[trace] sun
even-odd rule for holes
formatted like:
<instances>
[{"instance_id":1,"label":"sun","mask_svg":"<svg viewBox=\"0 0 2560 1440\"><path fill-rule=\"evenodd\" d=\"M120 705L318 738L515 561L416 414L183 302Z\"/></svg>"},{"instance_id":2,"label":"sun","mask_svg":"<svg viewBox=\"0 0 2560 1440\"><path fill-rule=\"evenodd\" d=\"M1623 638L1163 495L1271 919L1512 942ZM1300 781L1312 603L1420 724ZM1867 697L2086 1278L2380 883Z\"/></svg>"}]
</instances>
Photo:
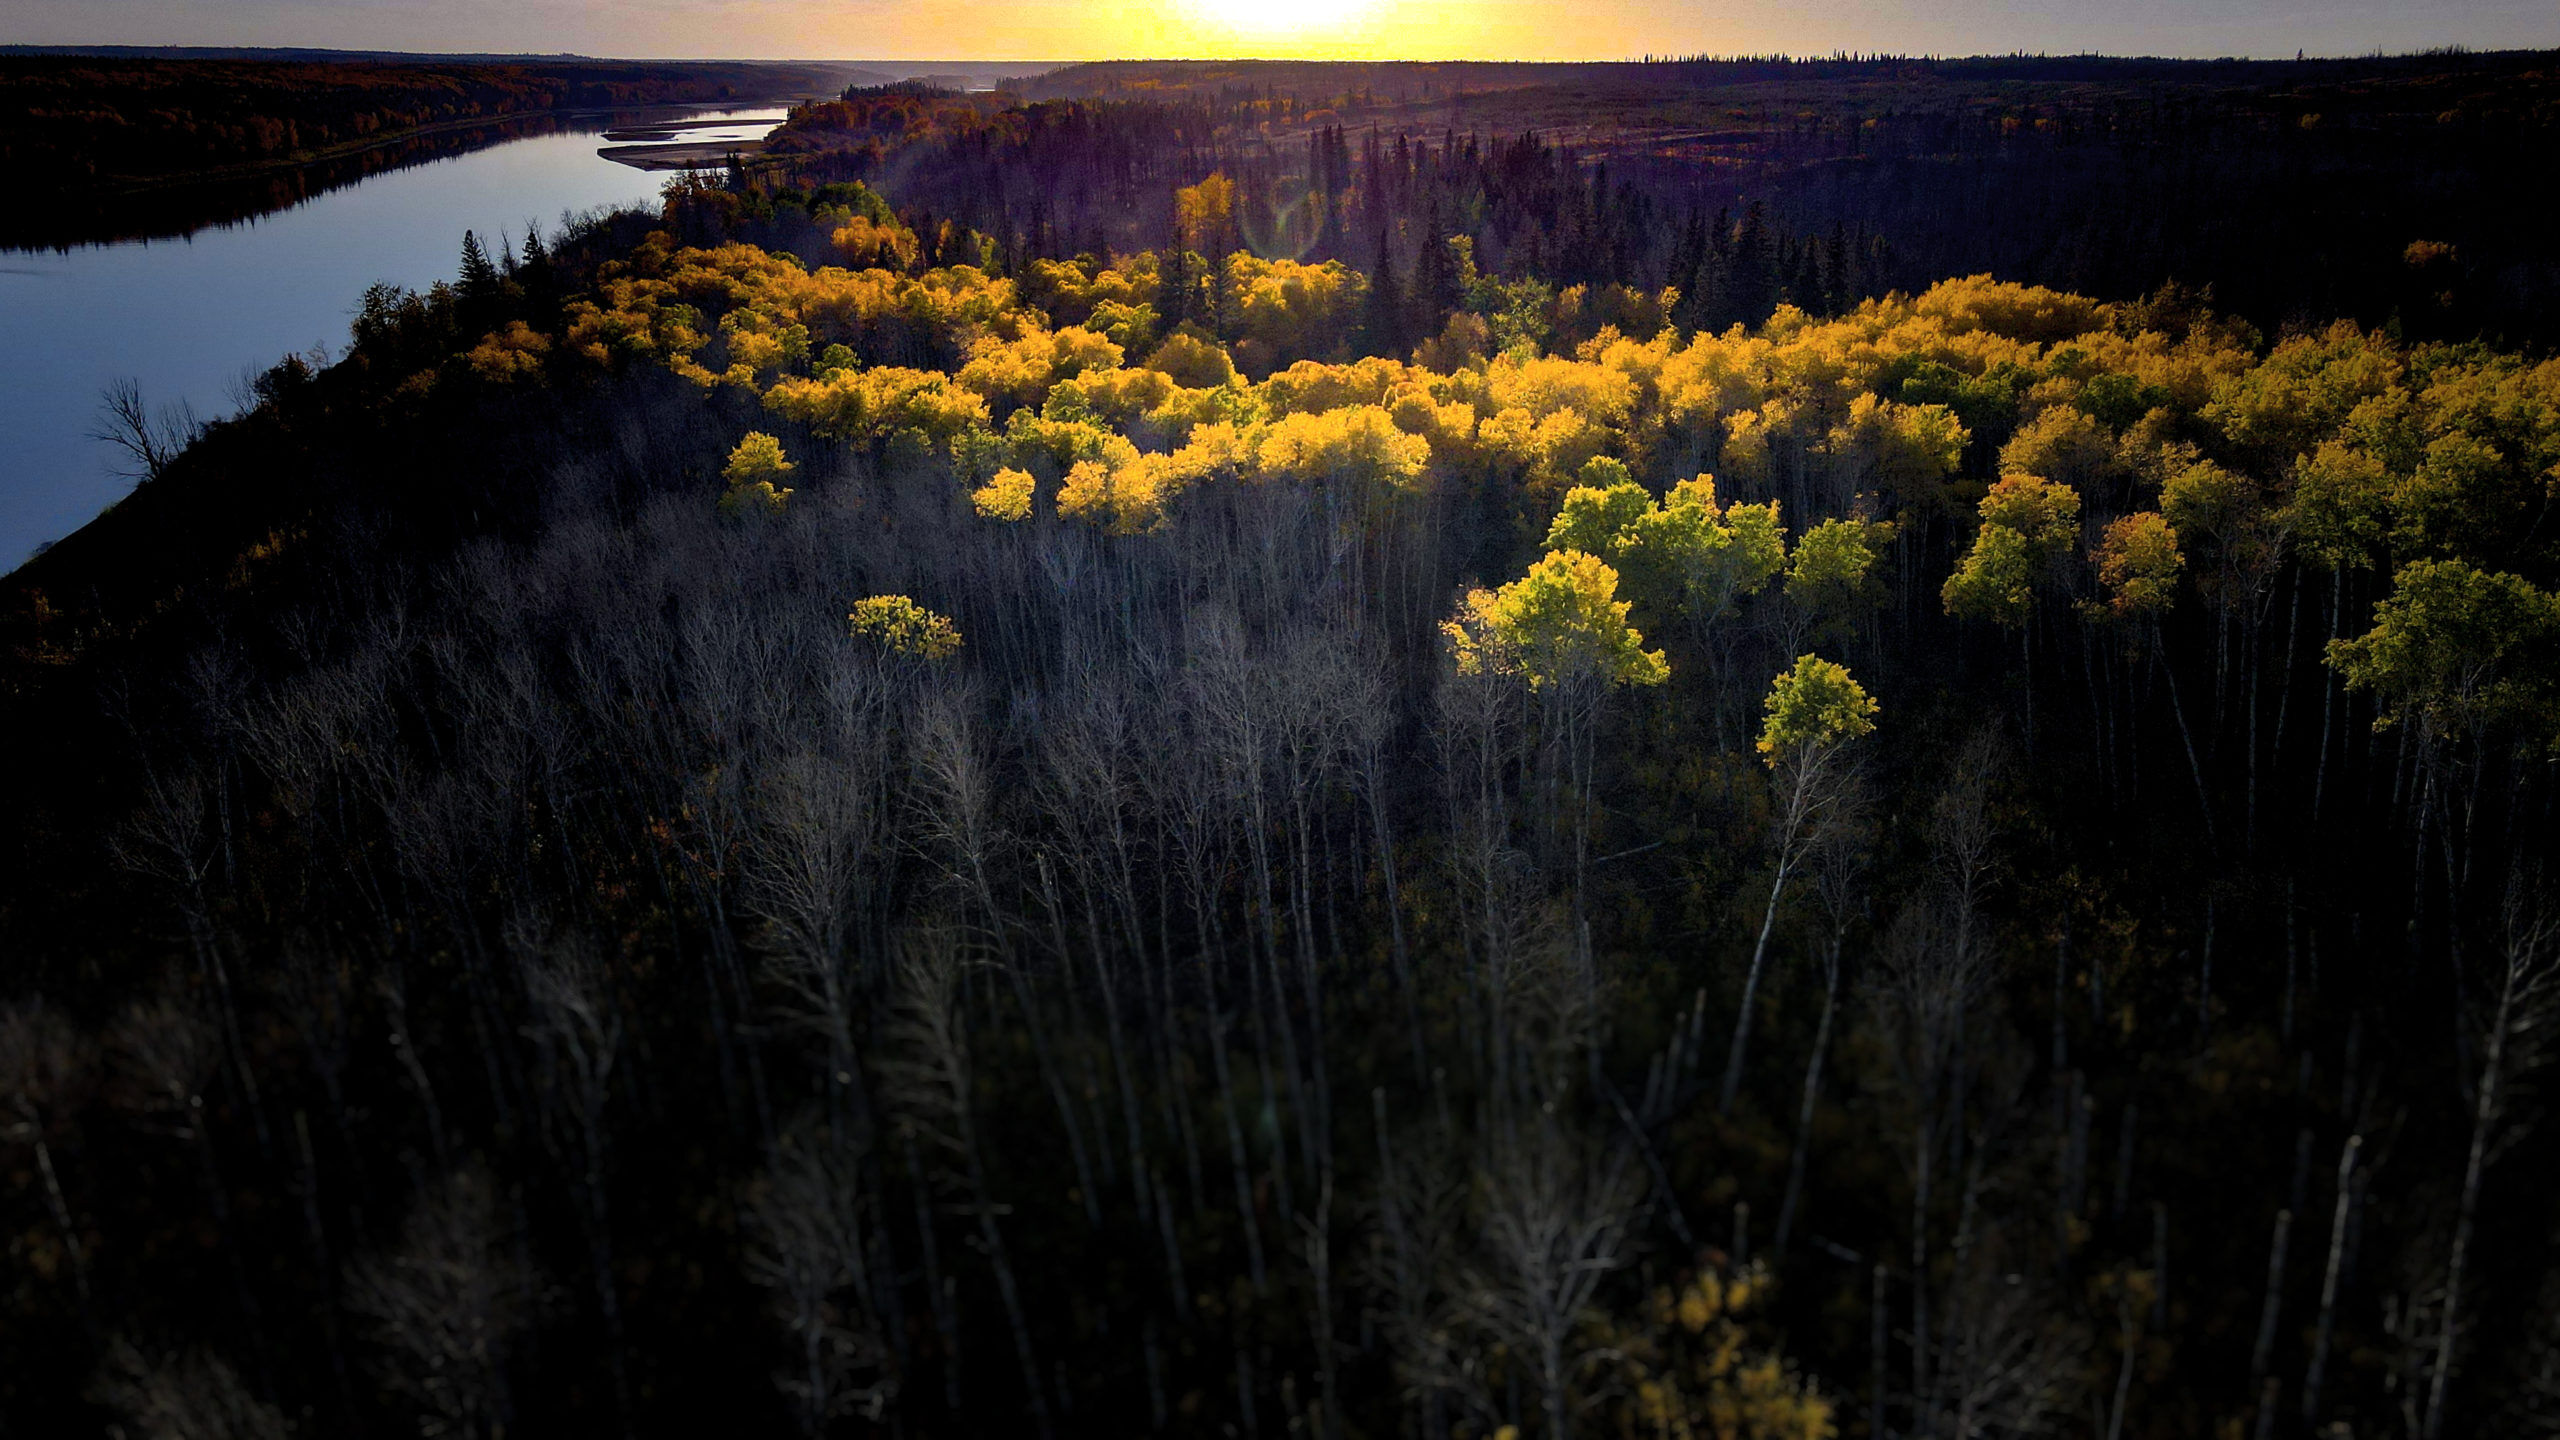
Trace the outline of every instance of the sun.
<instances>
[{"instance_id":1,"label":"sun","mask_svg":"<svg viewBox=\"0 0 2560 1440\"><path fill-rule=\"evenodd\" d=\"M1296 49L1323 50L1350 38L1345 32L1359 28L1372 14L1377 0L1191 0L1197 14L1208 26L1239 43L1261 46L1284 45Z\"/></svg>"}]
</instances>

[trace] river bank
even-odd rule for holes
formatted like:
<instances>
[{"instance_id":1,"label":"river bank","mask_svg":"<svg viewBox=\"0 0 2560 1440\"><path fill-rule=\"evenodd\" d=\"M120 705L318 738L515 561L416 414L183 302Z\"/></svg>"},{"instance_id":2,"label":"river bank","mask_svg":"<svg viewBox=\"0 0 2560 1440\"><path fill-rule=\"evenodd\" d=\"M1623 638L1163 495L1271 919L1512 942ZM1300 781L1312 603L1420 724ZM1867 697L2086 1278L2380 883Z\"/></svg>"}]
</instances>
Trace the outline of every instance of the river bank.
<instances>
[{"instance_id":1,"label":"river bank","mask_svg":"<svg viewBox=\"0 0 2560 1440\"><path fill-rule=\"evenodd\" d=\"M417 290L454 277L464 230L474 230L493 256L519 247L531 222L557 235L563 213L657 204L658 178L600 155L595 135L607 126L591 120L581 132L550 127L457 151L427 154L322 188L308 169L276 181L279 204L178 232L180 238L45 246L0 258L0 330L22 341L0 352L0 569L12 568L40 544L71 533L132 489L109 447L89 438L105 387L132 378L155 413L182 405L204 420L232 413L246 373L264 370L289 353L342 350L366 288L378 283ZM723 151L769 130L779 113L694 110L684 137L702 136ZM169 208L196 198L162 190L145 202Z\"/></svg>"},{"instance_id":2,"label":"river bank","mask_svg":"<svg viewBox=\"0 0 2560 1440\"><path fill-rule=\"evenodd\" d=\"M759 139L746 141L611 145L598 150L602 158L645 171L684 171L719 167L732 157L744 157L760 154L768 142Z\"/></svg>"}]
</instances>

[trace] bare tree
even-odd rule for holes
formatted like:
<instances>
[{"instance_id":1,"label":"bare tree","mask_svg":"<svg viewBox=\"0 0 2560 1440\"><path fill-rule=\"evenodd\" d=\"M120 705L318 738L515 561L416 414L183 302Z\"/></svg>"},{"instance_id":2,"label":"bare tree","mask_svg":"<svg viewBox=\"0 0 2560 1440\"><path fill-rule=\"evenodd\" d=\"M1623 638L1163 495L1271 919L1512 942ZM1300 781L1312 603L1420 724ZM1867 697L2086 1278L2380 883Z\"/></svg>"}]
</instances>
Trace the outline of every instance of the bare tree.
<instances>
[{"instance_id":1,"label":"bare tree","mask_svg":"<svg viewBox=\"0 0 2560 1440\"><path fill-rule=\"evenodd\" d=\"M1776 760L1772 794L1778 802L1770 824L1777 843L1772 882L1746 977L1719 1097L1719 1113L1730 1112L1740 1086L1754 1014L1771 938L1788 882L1808 857L1820 849L1843 811L1854 807L1857 777L1846 737L1819 739L1789 748Z\"/></svg>"},{"instance_id":2,"label":"bare tree","mask_svg":"<svg viewBox=\"0 0 2560 1440\"><path fill-rule=\"evenodd\" d=\"M2075 1412L2089 1348L2086 1336L2057 1313L2050 1300L2024 1273L2007 1267L2006 1248L1995 1230L1961 1257L1945 1298L1947 1312L1939 1373L1933 1380L1939 1399L1935 1414L1918 1433L1943 1433L1957 1439L2049 1435L2063 1417Z\"/></svg>"},{"instance_id":3,"label":"bare tree","mask_svg":"<svg viewBox=\"0 0 2560 1440\"><path fill-rule=\"evenodd\" d=\"M1375 658L1361 655L1349 666L1337 697L1344 726L1343 741L1348 770L1363 803L1379 865L1389 924L1390 952L1403 1005L1417 1083L1427 1079L1428 1069L1419 1001L1410 953L1397 860L1397 838L1389 809L1393 792L1391 744L1398 727L1397 700L1392 683Z\"/></svg>"},{"instance_id":4,"label":"bare tree","mask_svg":"<svg viewBox=\"0 0 2560 1440\"><path fill-rule=\"evenodd\" d=\"M1445 1320L1450 1300L1445 1288L1460 1262L1467 1232L1470 1183L1446 1133L1435 1125L1399 1127L1390 1122L1384 1089L1372 1091L1372 1112L1378 1150L1379 1172L1375 1208L1378 1243L1371 1248L1363 1278L1384 1300L1384 1328L1402 1381L1416 1402L1424 1437L1446 1434L1446 1406L1453 1380L1464 1368L1455 1361Z\"/></svg>"},{"instance_id":5,"label":"bare tree","mask_svg":"<svg viewBox=\"0 0 2560 1440\"><path fill-rule=\"evenodd\" d=\"M1802 1194L1814 1119L1821 1092L1843 977L1843 951L1849 929L1856 918L1865 863L1866 818L1860 805L1845 811L1825 832L1823 845L1814 853L1815 883L1825 916L1823 1005L1805 1072L1786 1185L1773 1242L1773 1266L1784 1266Z\"/></svg>"},{"instance_id":6,"label":"bare tree","mask_svg":"<svg viewBox=\"0 0 2560 1440\"><path fill-rule=\"evenodd\" d=\"M1066 1134L1088 1222L1099 1227L1101 1192L1096 1185L1085 1139L1028 973L1014 951L1011 920L998 897L991 876L1008 837L998 826L996 799L997 773L972 717L970 692L940 689L928 695L917 716L914 755L919 782L914 795L926 855L946 867L978 911L1024 1020L1039 1070Z\"/></svg>"},{"instance_id":7,"label":"bare tree","mask_svg":"<svg viewBox=\"0 0 2560 1440\"><path fill-rule=\"evenodd\" d=\"M899 946L893 973L894 1014L889 1043L880 1062L885 1097L906 1124L961 1163L982 1247L995 1274L1020 1365L1028 1403L1043 1438L1053 1434L1050 1409L1010 1255L999 1225L974 1116L970 1060L959 988L964 962L957 935L945 927L926 927L909 932Z\"/></svg>"},{"instance_id":8,"label":"bare tree","mask_svg":"<svg viewBox=\"0 0 2560 1440\"><path fill-rule=\"evenodd\" d=\"M497 1188L485 1170L474 1163L444 1178L419 1199L391 1250L357 1262L348 1275L349 1304L371 1322L384 1349L381 1376L387 1390L410 1408L422 1437L498 1437L512 1416L506 1370L511 1343L533 1316L534 1280L517 1265L515 1249L501 1229Z\"/></svg>"},{"instance_id":9,"label":"bare tree","mask_svg":"<svg viewBox=\"0 0 2560 1440\"><path fill-rule=\"evenodd\" d=\"M877 1422L898 1390L886 1343L876 1323L872 1279L866 1268L866 1222L855 1162L841 1147L803 1130L785 1134L769 1163L740 1206L748 1235L747 1274L771 1293L774 1311L797 1347L795 1363L777 1372L777 1384L796 1404L803 1434L819 1438L835 1418L856 1414Z\"/></svg>"},{"instance_id":10,"label":"bare tree","mask_svg":"<svg viewBox=\"0 0 2560 1440\"><path fill-rule=\"evenodd\" d=\"M2505 913L2504 966L2499 992L2489 1014L2479 1018L2478 1060L2469 1148L2450 1247L2420 1436L2425 1440L2436 1440L2443 1430L2447 1394L2461 1332L2464 1286L2485 1169L2515 1136L2509 1120L2515 1078L2534 1069L2552 1044L2554 1021L2560 1021L2560 917L2519 879L2510 886Z\"/></svg>"},{"instance_id":11,"label":"bare tree","mask_svg":"<svg viewBox=\"0 0 2560 1440\"><path fill-rule=\"evenodd\" d=\"M510 940L521 960L530 1005L546 1143L570 1176L586 1240L594 1291L607 1338L607 1354L626 1429L630 1403L619 1284L615 1272L607 1166L609 1134L608 1111L625 1031L624 1017L604 966L581 936L540 938L539 922L521 917L510 926Z\"/></svg>"},{"instance_id":12,"label":"bare tree","mask_svg":"<svg viewBox=\"0 0 2560 1440\"><path fill-rule=\"evenodd\" d=\"M90 1387L93 1398L120 1418L134 1440L287 1440L294 1430L280 1409L254 1395L233 1367L217 1355L199 1348L173 1352L147 1351L124 1336L113 1338Z\"/></svg>"},{"instance_id":13,"label":"bare tree","mask_svg":"<svg viewBox=\"0 0 2560 1440\"><path fill-rule=\"evenodd\" d=\"M52 1137L86 1078L87 1060L81 1040L68 1021L38 997L0 1007L0 1102L7 1104L7 1138L31 1146L46 1203L57 1228L83 1326L94 1336L96 1331L86 1244L71 1212L52 1147Z\"/></svg>"},{"instance_id":14,"label":"bare tree","mask_svg":"<svg viewBox=\"0 0 2560 1440\"><path fill-rule=\"evenodd\" d=\"M149 1000L128 1007L114 1024L108 1045L118 1064L112 1093L122 1108L187 1143L194 1154L207 1210L218 1228L242 1321L261 1375L265 1373L266 1355L259 1310L233 1230L230 1206L202 1088L221 1063L221 1041L214 1026L174 987Z\"/></svg>"},{"instance_id":15,"label":"bare tree","mask_svg":"<svg viewBox=\"0 0 2560 1440\"><path fill-rule=\"evenodd\" d=\"M823 1039L829 1123L842 1132L861 1108L857 1033L864 982L850 945L856 899L876 836L878 801L863 768L803 750L774 765L759 787L746 864L745 906L764 923L768 974L784 992L791 1014Z\"/></svg>"},{"instance_id":16,"label":"bare tree","mask_svg":"<svg viewBox=\"0 0 2560 1440\"><path fill-rule=\"evenodd\" d=\"M1882 939L1870 985L1870 1003L1884 1037L1909 1115L1908 1161L1912 1183L1910 1254L1912 1277L1912 1393L1917 1407L1930 1392L1929 1253L1937 1163L1953 1125L1960 1124L1961 1107L1951 1104L1948 1091L1960 1063L1960 1048L1968 1018L1988 987L1990 968L1979 951L1959 942L1962 928L1940 905L1921 900L1906 908Z\"/></svg>"},{"instance_id":17,"label":"bare tree","mask_svg":"<svg viewBox=\"0 0 2560 1440\"><path fill-rule=\"evenodd\" d=\"M1480 1251L1458 1288L1461 1310L1482 1332L1531 1368L1541 1390L1547 1434L1554 1440L1567 1440L1575 1407L1575 1388L1596 1355L1576 1347L1575 1334L1603 1278L1626 1262L1629 1227L1642 1186L1622 1149L1600 1150L1583 1139L1550 1107L1492 1123L1477 1172L1476 1219Z\"/></svg>"},{"instance_id":18,"label":"bare tree","mask_svg":"<svg viewBox=\"0 0 2560 1440\"><path fill-rule=\"evenodd\" d=\"M179 455L202 433L205 427L185 400L164 404L155 413L144 398L138 379L124 376L110 383L102 393L96 423L88 438L108 444L123 453L119 473L136 481L158 480Z\"/></svg>"}]
</instances>

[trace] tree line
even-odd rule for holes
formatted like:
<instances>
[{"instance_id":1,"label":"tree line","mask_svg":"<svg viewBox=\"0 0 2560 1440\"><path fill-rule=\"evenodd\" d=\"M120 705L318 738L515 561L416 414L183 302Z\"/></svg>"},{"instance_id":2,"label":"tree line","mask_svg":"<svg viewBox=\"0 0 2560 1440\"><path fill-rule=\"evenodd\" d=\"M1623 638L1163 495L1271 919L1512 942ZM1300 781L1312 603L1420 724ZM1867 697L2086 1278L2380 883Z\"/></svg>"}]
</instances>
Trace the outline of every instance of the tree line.
<instances>
[{"instance_id":1,"label":"tree line","mask_svg":"<svg viewBox=\"0 0 2560 1440\"><path fill-rule=\"evenodd\" d=\"M803 181L866 179L900 201L997 236L1057 234L1042 254L1171 245L1168 216L1133 199L1221 172L1237 182L1264 245L1376 269L1383 232L1401 268L1447 233L1471 233L1490 261L1563 284L1600 278L1682 286L1697 297L1677 236L1763 205L1769 230L1811 250L1729 278L1739 292L1712 323L1762 316L1781 295L1808 309L1973 272L2125 299L2173 282L2212 289L2221 307L2269 331L2350 318L2418 340L2488 337L2545 346L2560 332L2532 223L2495 196L2552 182L2550 55L2434 53L2293 62L2186 62L2067 57L1740 59L1593 65L1370 65L1305 62L1130 62L1068 67L995 95L895 100L854 92L843 105L884 119L787 126L779 142Z\"/></svg>"}]
</instances>

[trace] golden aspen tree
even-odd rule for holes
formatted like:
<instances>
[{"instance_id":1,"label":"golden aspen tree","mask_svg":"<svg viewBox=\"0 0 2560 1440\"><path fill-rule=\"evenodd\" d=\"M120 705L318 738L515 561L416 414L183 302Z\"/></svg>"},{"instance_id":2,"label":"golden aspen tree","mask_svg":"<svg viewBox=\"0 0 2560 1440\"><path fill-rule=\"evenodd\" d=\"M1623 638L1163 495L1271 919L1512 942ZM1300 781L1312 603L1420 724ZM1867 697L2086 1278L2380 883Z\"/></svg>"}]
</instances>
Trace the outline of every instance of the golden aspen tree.
<instances>
[{"instance_id":1,"label":"golden aspen tree","mask_svg":"<svg viewBox=\"0 0 2560 1440\"><path fill-rule=\"evenodd\" d=\"M958 629L948 617L918 605L910 598L902 595L876 595L856 602L848 618L852 635L871 641L887 653L931 661L944 660L957 653L963 642Z\"/></svg>"},{"instance_id":2,"label":"golden aspen tree","mask_svg":"<svg viewBox=\"0 0 2560 1440\"><path fill-rule=\"evenodd\" d=\"M1845 804L1853 776L1847 747L1874 731L1878 704L1843 666L1807 653L1775 679L1764 702L1765 720L1756 747L1773 775L1773 829L1778 847L1772 883L1748 970L1720 1091L1719 1113L1730 1111L1738 1092L1769 944L1787 884Z\"/></svg>"},{"instance_id":3,"label":"golden aspen tree","mask_svg":"<svg viewBox=\"0 0 2560 1440\"><path fill-rule=\"evenodd\" d=\"M782 510L793 490L778 483L796 472L797 466L787 459L778 438L763 432L749 432L730 453L722 474L728 487L719 504L724 515L751 511L771 513Z\"/></svg>"},{"instance_id":4,"label":"golden aspen tree","mask_svg":"<svg viewBox=\"0 0 2560 1440\"><path fill-rule=\"evenodd\" d=\"M1009 467L997 470L986 484L972 492L972 504L977 514L989 519L1012 523L1028 520L1032 512L1035 484L1034 477L1024 469Z\"/></svg>"},{"instance_id":5,"label":"golden aspen tree","mask_svg":"<svg viewBox=\"0 0 2560 1440\"><path fill-rule=\"evenodd\" d=\"M2119 618L2158 615L2172 606L2183 561L2177 530L2160 513L2147 511L2120 517L2109 523L2094 554L2100 582L2108 593L2107 608Z\"/></svg>"}]
</instances>

